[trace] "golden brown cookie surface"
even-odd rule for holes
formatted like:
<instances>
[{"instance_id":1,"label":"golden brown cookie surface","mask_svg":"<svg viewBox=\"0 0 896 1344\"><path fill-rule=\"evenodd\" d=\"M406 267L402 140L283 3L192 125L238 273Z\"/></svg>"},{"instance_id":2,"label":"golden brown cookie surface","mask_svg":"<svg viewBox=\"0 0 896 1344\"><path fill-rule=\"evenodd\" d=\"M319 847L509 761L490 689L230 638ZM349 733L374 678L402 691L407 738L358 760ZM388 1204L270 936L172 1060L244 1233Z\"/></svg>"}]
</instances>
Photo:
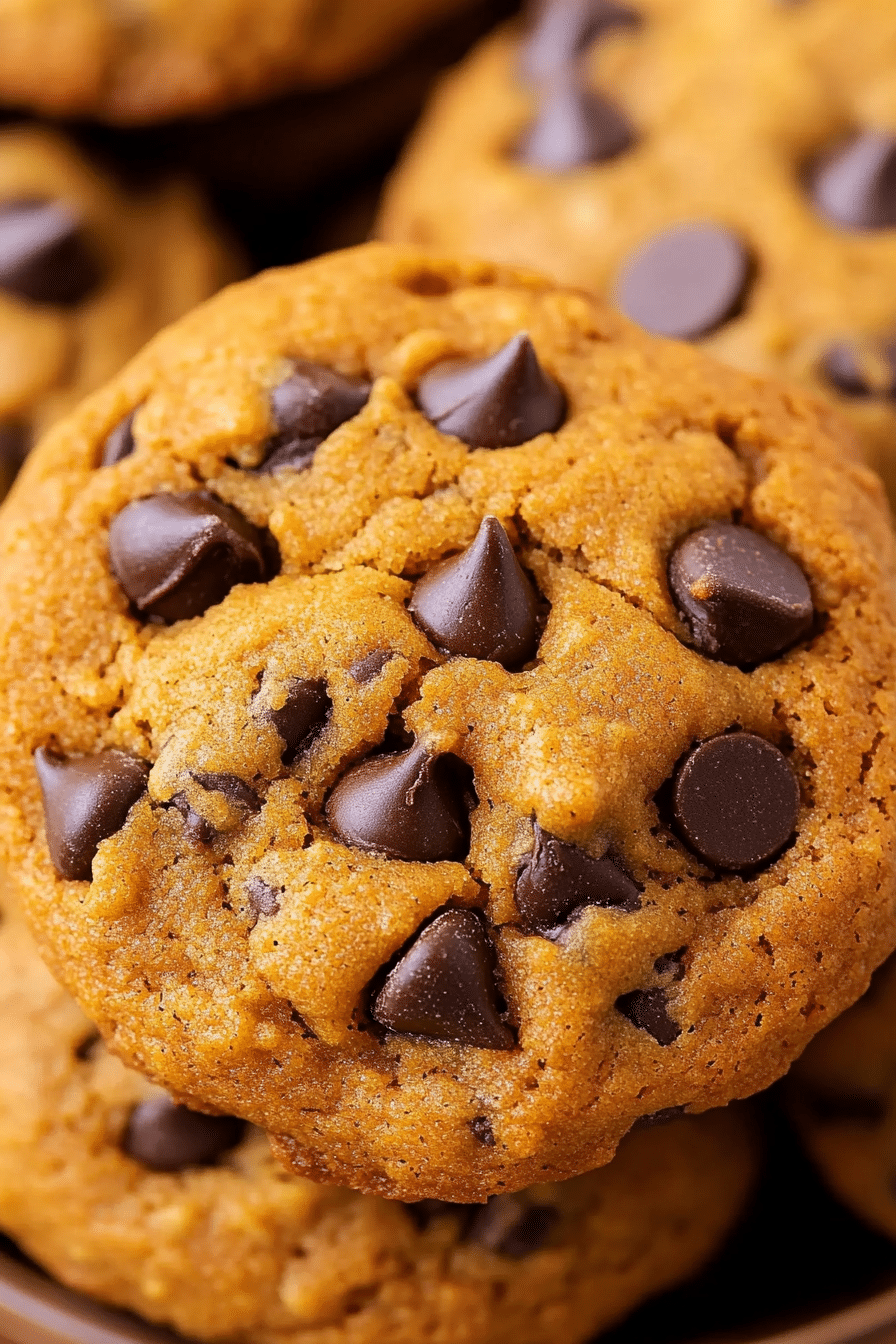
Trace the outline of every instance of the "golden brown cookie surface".
<instances>
[{"instance_id":1,"label":"golden brown cookie surface","mask_svg":"<svg viewBox=\"0 0 896 1344\"><path fill-rule=\"evenodd\" d=\"M616 297L631 316L656 330L699 341L720 358L749 370L797 379L834 396L850 414L871 461L896 494L893 442L896 437L896 195L891 187L896 159L896 99L890 74L896 51L896 12L888 0L863 3L859 23L851 0L810 0L797 4L749 0L680 4L675 0L636 0L617 6L554 0L553 11L572 15L566 27L544 25L528 39L515 27L489 39L442 83L392 182L380 222L380 235L390 240L474 252L508 264L536 266L562 281ZM696 224L723 236L686 245L677 230ZM582 32L581 65L566 54L560 36ZM594 12L616 10L616 22L594 23ZM664 315L643 294L668 296ZM641 277L642 294L633 291L633 267Z\"/></svg>"},{"instance_id":2,"label":"golden brown cookie surface","mask_svg":"<svg viewBox=\"0 0 896 1344\"><path fill-rule=\"evenodd\" d=\"M822 1025L859 995L893 942L894 543L876 477L844 458L839 420L812 402L718 366L688 348L644 337L588 298L527 275L372 245L234 287L156 340L123 375L44 441L2 518L3 842L44 952L115 1050L183 1097L241 1114L280 1135L297 1170L397 1197L472 1200L603 1164L637 1117L680 1105L701 1110L768 1085ZM134 411L131 455L99 468L109 437ZM454 430L514 447L469 447Z\"/></svg>"}]
</instances>

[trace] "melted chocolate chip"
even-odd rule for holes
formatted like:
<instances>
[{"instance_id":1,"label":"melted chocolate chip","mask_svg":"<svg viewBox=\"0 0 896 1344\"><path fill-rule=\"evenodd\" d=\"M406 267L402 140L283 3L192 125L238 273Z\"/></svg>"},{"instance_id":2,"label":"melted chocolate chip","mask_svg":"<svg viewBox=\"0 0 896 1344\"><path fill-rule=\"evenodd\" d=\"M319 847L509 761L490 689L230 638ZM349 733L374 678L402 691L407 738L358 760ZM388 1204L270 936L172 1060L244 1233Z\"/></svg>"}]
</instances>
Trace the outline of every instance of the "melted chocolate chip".
<instances>
[{"instance_id":1,"label":"melted chocolate chip","mask_svg":"<svg viewBox=\"0 0 896 1344\"><path fill-rule=\"evenodd\" d=\"M357 684L366 684L376 679L395 655L392 650L375 650L356 662L350 667L349 672Z\"/></svg>"},{"instance_id":2,"label":"melted chocolate chip","mask_svg":"<svg viewBox=\"0 0 896 1344\"><path fill-rule=\"evenodd\" d=\"M122 1151L148 1169L158 1172L179 1172L191 1167L211 1166L240 1143L246 1132L245 1122L232 1117L204 1115L163 1097L149 1099L138 1104L131 1113L121 1141Z\"/></svg>"},{"instance_id":3,"label":"melted chocolate chip","mask_svg":"<svg viewBox=\"0 0 896 1344\"><path fill-rule=\"evenodd\" d=\"M12 485L31 447L31 434L27 427L19 422L9 421L0 421L0 500L4 497Z\"/></svg>"},{"instance_id":4,"label":"melted chocolate chip","mask_svg":"<svg viewBox=\"0 0 896 1344\"><path fill-rule=\"evenodd\" d=\"M287 469L302 470L308 467L318 446L339 426L356 415L367 402L371 389L369 383L348 378L324 366L305 360L296 360L292 374L271 393L271 410L278 431L267 443L265 458L258 471L269 474Z\"/></svg>"},{"instance_id":5,"label":"melted chocolate chip","mask_svg":"<svg viewBox=\"0 0 896 1344\"><path fill-rule=\"evenodd\" d=\"M326 804L326 817L336 835L346 844L384 853L395 858L421 862L457 859L466 855L469 842L467 815L461 784L452 768L452 757L430 754L423 746L416 745L401 753L367 758L351 768L335 786Z\"/></svg>"},{"instance_id":6,"label":"melted chocolate chip","mask_svg":"<svg viewBox=\"0 0 896 1344\"><path fill-rule=\"evenodd\" d=\"M157 494L128 504L113 519L109 534L109 550L112 572L137 610L149 618L168 623L201 615L208 608L220 602L235 584L261 582L273 576L279 566L272 537L264 529L256 528L238 511L204 490Z\"/></svg>"},{"instance_id":7,"label":"melted chocolate chip","mask_svg":"<svg viewBox=\"0 0 896 1344\"><path fill-rule=\"evenodd\" d=\"M256 791L234 774L223 772L192 772L192 777L205 791L220 792L231 806L243 812L253 814L260 810L261 803Z\"/></svg>"},{"instance_id":8,"label":"melted chocolate chip","mask_svg":"<svg viewBox=\"0 0 896 1344\"><path fill-rule=\"evenodd\" d=\"M578 78L570 74L556 80L547 93L535 120L522 137L516 151L516 159L530 168L546 171L564 171L609 160L631 148L636 140L634 129L626 116L603 96L584 88Z\"/></svg>"},{"instance_id":9,"label":"melted chocolate chip","mask_svg":"<svg viewBox=\"0 0 896 1344\"><path fill-rule=\"evenodd\" d=\"M326 682L321 679L304 679L294 678L287 685L285 702L279 709L263 708L258 716L271 724L285 744L281 759L289 766L309 743L311 738L324 724L332 708L332 702L327 692Z\"/></svg>"},{"instance_id":10,"label":"melted chocolate chip","mask_svg":"<svg viewBox=\"0 0 896 1344\"><path fill-rule=\"evenodd\" d=\"M527 1203L521 1195L500 1195L492 1197L478 1212L473 1220L468 1233L469 1240L511 1259L521 1259L541 1249L559 1217L559 1210L553 1205Z\"/></svg>"},{"instance_id":11,"label":"melted chocolate chip","mask_svg":"<svg viewBox=\"0 0 896 1344\"><path fill-rule=\"evenodd\" d=\"M837 1088L813 1084L800 1090L800 1098L816 1121L823 1124L852 1123L871 1127L881 1124L888 1115L888 1099L885 1093L851 1088Z\"/></svg>"},{"instance_id":12,"label":"melted chocolate chip","mask_svg":"<svg viewBox=\"0 0 896 1344\"><path fill-rule=\"evenodd\" d=\"M370 1011L375 1021L395 1032L486 1049L510 1049L513 1044L513 1036L500 1018L495 977L495 952L478 911L454 909L446 911L424 927L387 977Z\"/></svg>"},{"instance_id":13,"label":"melted chocolate chip","mask_svg":"<svg viewBox=\"0 0 896 1344\"><path fill-rule=\"evenodd\" d=\"M46 837L52 863L59 875L70 880L90 880L93 858L100 843L121 829L132 806L145 791L150 766L138 757L117 749L106 749L94 755L64 757L40 747L33 756L43 799Z\"/></svg>"},{"instance_id":14,"label":"melted chocolate chip","mask_svg":"<svg viewBox=\"0 0 896 1344\"><path fill-rule=\"evenodd\" d=\"M280 902L278 892L259 877L255 876L248 880L245 888L250 907L256 919L261 916L269 917L277 914L280 909Z\"/></svg>"},{"instance_id":15,"label":"melted chocolate chip","mask_svg":"<svg viewBox=\"0 0 896 1344\"><path fill-rule=\"evenodd\" d=\"M125 459L133 453L135 446L135 441L133 431L133 424L137 411L136 407L119 422L106 438L102 451L100 465L104 467L111 466Z\"/></svg>"},{"instance_id":16,"label":"melted chocolate chip","mask_svg":"<svg viewBox=\"0 0 896 1344\"><path fill-rule=\"evenodd\" d=\"M618 865L607 856L596 858L583 849L546 833L536 823L533 848L520 863L514 893L517 907L525 923L532 929L545 931L559 924L578 908L588 905L612 907L631 913L641 907L641 895L638 887Z\"/></svg>"},{"instance_id":17,"label":"melted chocolate chip","mask_svg":"<svg viewBox=\"0 0 896 1344\"><path fill-rule=\"evenodd\" d=\"M521 52L521 72L525 78L537 83L549 79L566 70L585 50L591 43L616 27L636 27L641 21L636 11L613 0L543 0Z\"/></svg>"},{"instance_id":18,"label":"melted chocolate chip","mask_svg":"<svg viewBox=\"0 0 896 1344\"><path fill-rule=\"evenodd\" d=\"M563 422L566 412L566 399L560 387L545 373L527 333L518 333L493 355L478 361L446 361L437 365L422 377L418 388L417 402L424 415L442 432L455 435L466 443L487 448L504 448L519 445L542 433L556 431Z\"/></svg>"},{"instance_id":19,"label":"melted chocolate chip","mask_svg":"<svg viewBox=\"0 0 896 1344\"><path fill-rule=\"evenodd\" d=\"M845 228L865 230L896 227L896 134L880 131L862 131L821 161L810 175L810 187L816 207L831 221Z\"/></svg>"},{"instance_id":20,"label":"melted chocolate chip","mask_svg":"<svg viewBox=\"0 0 896 1344\"><path fill-rule=\"evenodd\" d=\"M751 666L774 658L808 633L813 621L812 597L804 572L783 550L761 534L745 527L726 523L712 523L690 534L675 548L669 563L669 581L674 599L698 650L706 655L736 665Z\"/></svg>"},{"instance_id":21,"label":"melted chocolate chip","mask_svg":"<svg viewBox=\"0 0 896 1344\"><path fill-rule=\"evenodd\" d=\"M80 218L70 207L60 202L31 200L0 204L0 290L33 302L60 305L74 304L86 297L100 282L100 271L85 238Z\"/></svg>"},{"instance_id":22,"label":"melted chocolate chip","mask_svg":"<svg viewBox=\"0 0 896 1344\"><path fill-rule=\"evenodd\" d=\"M654 236L629 258L618 278L615 301L623 313L651 333L692 341L708 335L736 315L741 307L752 272L749 254L735 234L719 225L706 222L680 224Z\"/></svg>"},{"instance_id":23,"label":"melted chocolate chip","mask_svg":"<svg viewBox=\"0 0 896 1344\"><path fill-rule=\"evenodd\" d=\"M630 992L619 997L616 1002L616 1009L636 1027L649 1033L660 1046L669 1046L681 1035L681 1028L669 1015L667 1009L667 991L661 987Z\"/></svg>"},{"instance_id":24,"label":"melted chocolate chip","mask_svg":"<svg viewBox=\"0 0 896 1344\"><path fill-rule=\"evenodd\" d=\"M461 553L438 564L417 582L409 604L409 612L435 645L447 653L497 662L508 668L519 666L533 657L538 645L537 598L532 585L520 566L504 528L495 517L485 517L472 544Z\"/></svg>"},{"instance_id":25,"label":"melted chocolate chip","mask_svg":"<svg viewBox=\"0 0 896 1344\"><path fill-rule=\"evenodd\" d=\"M181 791L172 796L170 803L182 814L187 838L191 843L201 845L210 845L216 838L218 833L213 825L193 809L186 794Z\"/></svg>"},{"instance_id":26,"label":"melted chocolate chip","mask_svg":"<svg viewBox=\"0 0 896 1344\"><path fill-rule=\"evenodd\" d=\"M469 1123L471 1132L476 1140L483 1145L489 1147L494 1147L496 1143L491 1123L488 1117L483 1115L473 1117Z\"/></svg>"},{"instance_id":27,"label":"melted chocolate chip","mask_svg":"<svg viewBox=\"0 0 896 1344\"><path fill-rule=\"evenodd\" d=\"M675 826L684 841L711 867L739 872L769 861L787 844L795 830L800 800L797 780L786 758L774 745L755 734L741 731L709 738L690 751L679 768L674 781L672 797Z\"/></svg>"},{"instance_id":28,"label":"melted chocolate chip","mask_svg":"<svg viewBox=\"0 0 896 1344\"><path fill-rule=\"evenodd\" d=\"M820 371L835 390L848 397L884 396L889 397L896 396L896 342L883 342L876 348L864 347L846 341L833 343L824 353L820 363Z\"/></svg>"}]
</instances>

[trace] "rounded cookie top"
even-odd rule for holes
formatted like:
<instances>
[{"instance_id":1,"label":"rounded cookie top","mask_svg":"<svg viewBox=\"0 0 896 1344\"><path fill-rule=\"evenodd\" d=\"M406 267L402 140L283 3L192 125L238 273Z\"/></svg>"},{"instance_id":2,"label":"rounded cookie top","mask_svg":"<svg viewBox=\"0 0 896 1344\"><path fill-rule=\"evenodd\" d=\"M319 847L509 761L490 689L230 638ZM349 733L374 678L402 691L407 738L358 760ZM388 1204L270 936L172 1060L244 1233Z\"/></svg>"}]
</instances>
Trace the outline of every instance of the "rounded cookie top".
<instances>
[{"instance_id":1,"label":"rounded cookie top","mask_svg":"<svg viewBox=\"0 0 896 1344\"><path fill-rule=\"evenodd\" d=\"M710 1255L742 1207L755 1170L755 1150L747 1117L736 1110L674 1121L630 1136L609 1168L563 1183L496 1197L484 1206L451 1206L433 1201L405 1206L287 1175L272 1156L264 1136L235 1120L187 1112L107 1053L89 1023L46 970L20 918L10 911L0 932L0 1210L0 1225L64 1283L198 1338L305 1344L454 1341L461 1321L469 1344L537 1343L549 1337L580 1341L622 1316L643 1298L689 1275Z\"/></svg>"},{"instance_id":2,"label":"rounded cookie top","mask_svg":"<svg viewBox=\"0 0 896 1344\"><path fill-rule=\"evenodd\" d=\"M890 73L896 40L896 11L889 0L864 2L859 23L851 0L728 0L681 4L676 0L545 0L529 28L511 27L486 40L438 89L388 190L378 230L389 240L481 253L508 264L539 266L559 280L609 295L627 315L655 332L697 342L739 367L801 380L835 397L853 418L869 456L896 498L896 406L896 95Z\"/></svg>"},{"instance_id":3,"label":"rounded cookie top","mask_svg":"<svg viewBox=\"0 0 896 1344\"><path fill-rule=\"evenodd\" d=\"M323 6L315 0L207 0L201 5L170 4L163 0L137 0L124 9L108 0L1 0L0 5L0 101L9 106L23 106L50 115L83 116L130 125L226 108L296 87L327 87L372 70L418 33L445 16L472 6L474 0L379 0L373 9L354 0Z\"/></svg>"},{"instance_id":4,"label":"rounded cookie top","mask_svg":"<svg viewBox=\"0 0 896 1344\"><path fill-rule=\"evenodd\" d=\"M0 494L6 491L30 446L52 423L113 374L160 328L184 313L236 275L238 265L211 224L196 193L183 183L171 182L140 192L126 191L89 164L67 139L46 129L17 125L0 128Z\"/></svg>"},{"instance_id":5,"label":"rounded cookie top","mask_svg":"<svg viewBox=\"0 0 896 1344\"><path fill-rule=\"evenodd\" d=\"M678 1106L701 1110L768 1085L826 1021L858 997L893 943L894 542L876 477L843 457L839 421L811 402L639 333L592 300L524 273L372 244L234 287L162 335L119 377L44 440L1 522L2 841L46 956L117 1052L179 1095L261 1123L298 1171L402 1198L476 1199L603 1164L637 1117ZM131 452L101 466L126 424Z\"/></svg>"}]
</instances>

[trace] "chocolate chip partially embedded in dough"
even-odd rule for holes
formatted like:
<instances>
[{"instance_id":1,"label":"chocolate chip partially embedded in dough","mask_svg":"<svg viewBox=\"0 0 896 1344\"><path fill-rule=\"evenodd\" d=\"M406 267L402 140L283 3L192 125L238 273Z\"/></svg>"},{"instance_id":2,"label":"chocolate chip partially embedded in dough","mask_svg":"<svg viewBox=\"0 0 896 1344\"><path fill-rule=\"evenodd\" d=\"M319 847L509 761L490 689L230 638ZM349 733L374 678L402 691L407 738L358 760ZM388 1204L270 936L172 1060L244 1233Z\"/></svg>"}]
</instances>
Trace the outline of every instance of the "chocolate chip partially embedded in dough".
<instances>
[{"instance_id":1,"label":"chocolate chip partially embedded in dough","mask_svg":"<svg viewBox=\"0 0 896 1344\"><path fill-rule=\"evenodd\" d=\"M104 443L101 456L101 466L106 467L111 466L125 459L133 453L135 446L135 441L133 431L133 424L137 407L119 422L107 437Z\"/></svg>"},{"instance_id":2,"label":"chocolate chip partially embedded in dough","mask_svg":"<svg viewBox=\"0 0 896 1344\"><path fill-rule=\"evenodd\" d=\"M628 259L618 278L615 298L620 311L651 333L692 341L707 335L735 316L741 307L751 275L751 262L746 248L736 235L722 226L706 222L680 224L654 236Z\"/></svg>"},{"instance_id":3,"label":"chocolate chip partially embedded in dough","mask_svg":"<svg viewBox=\"0 0 896 1344\"><path fill-rule=\"evenodd\" d=\"M267 443L264 461L257 470L268 475L285 469L302 470L308 467L318 446L340 425L357 414L367 402L371 388L368 382L348 378L329 368L306 360L296 360L292 374L271 392L271 410L278 431Z\"/></svg>"},{"instance_id":4,"label":"chocolate chip partially embedded in dough","mask_svg":"<svg viewBox=\"0 0 896 1344\"><path fill-rule=\"evenodd\" d=\"M279 893L262 879L256 876L249 879L245 888L251 910L256 917L262 916L270 917L278 913L280 909Z\"/></svg>"},{"instance_id":5,"label":"chocolate chip partially embedded in dough","mask_svg":"<svg viewBox=\"0 0 896 1344\"><path fill-rule=\"evenodd\" d=\"M423 862L456 859L465 856L469 843L468 819L462 784L453 765L453 758L443 754L431 754L424 746L415 745L405 752L367 758L351 768L335 786L326 804L326 817L336 835L345 843L367 850L379 851L399 859Z\"/></svg>"},{"instance_id":6,"label":"chocolate chip partially embedded in dough","mask_svg":"<svg viewBox=\"0 0 896 1344\"><path fill-rule=\"evenodd\" d=\"M487 1116L480 1115L472 1118L470 1122L470 1130L477 1141L487 1147L494 1147L496 1142L491 1122Z\"/></svg>"},{"instance_id":7,"label":"chocolate chip partially embedded in dough","mask_svg":"<svg viewBox=\"0 0 896 1344\"><path fill-rule=\"evenodd\" d=\"M869 230L896 227L896 133L869 130L857 133L850 141L827 156L816 166L811 175L810 186L815 205L831 221L848 229Z\"/></svg>"},{"instance_id":8,"label":"chocolate chip partially embedded in dough","mask_svg":"<svg viewBox=\"0 0 896 1344\"><path fill-rule=\"evenodd\" d=\"M27 426L17 421L0 421L0 498L4 497L13 483L31 447L31 434Z\"/></svg>"},{"instance_id":9,"label":"chocolate chip partially embedded in dough","mask_svg":"<svg viewBox=\"0 0 896 1344\"><path fill-rule=\"evenodd\" d=\"M886 342L875 345L842 341L831 344L823 354L820 363L820 372L835 390L846 396L853 397L882 396L893 397L896 393L896 342Z\"/></svg>"},{"instance_id":10,"label":"chocolate chip partially embedded in dough","mask_svg":"<svg viewBox=\"0 0 896 1344\"><path fill-rule=\"evenodd\" d=\"M520 67L523 77L536 82L547 80L566 70L592 42L617 27L634 28L642 21L635 10L612 0L543 0L522 49Z\"/></svg>"},{"instance_id":11,"label":"chocolate chip partially embedded in dough","mask_svg":"<svg viewBox=\"0 0 896 1344\"><path fill-rule=\"evenodd\" d=\"M191 843L201 845L209 845L216 839L218 832L210 822L195 811L189 801L187 794L181 791L171 796L170 803L182 814L186 834Z\"/></svg>"},{"instance_id":12,"label":"chocolate chip partially embedded in dough","mask_svg":"<svg viewBox=\"0 0 896 1344\"><path fill-rule=\"evenodd\" d=\"M559 924L578 908L587 905L614 907L626 912L636 911L641 905L641 891L623 869L607 855L597 858L578 846L563 841L545 832L536 823L533 847L520 864L514 891L517 908L526 924L536 930L545 931Z\"/></svg>"},{"instance_id":13,"label":"chocolate chip partially embedded in dough","mask_svg":"<svg viewBox=\"0 0 896 1344\"><path fill-rule=\"evenodd\" d=\"M516 151L516 160L533 169L558 172L607 161L623 153L636 143L636 134L627 116L602 95L588 90L573 73L557 79L546 92L535 120L522 136Z\"/></svg>"},{"instance_id":14,"label":"chocolate chip partially embedded in dough","mask_svg":"<svg viewBox=\"0 0 896 1344\"><path fill-rule=\"evenodd\" d=\"M150 767L145 761L127 752L110 748L93 755L63 757L43 747L34 752L34 760L43 799L46 837L52 863L59 875L70 880L90 880L93 858L100 843L121 829L132 806L145 791Z\"/></svg>"},{"instance_id":15,"label":"chocolate chip partially embedded in dough","mask_svg":"<svg viewBox=\"0 0 896 1344\"><path fill-rule=\"evenodd\" d=\"M768 861L786 845L794 833L800 801L798 782L787 760L777 747L754 733L738 731L710 738L691 750L679 768L673 784L672 801L675 826L684 841L711 867L735 871L751 868Z\"/></svg>"},{"instance_id":16,"label":"chocolate chip partially embedded in dough","mask_svg":"<svg viewBox=\"0 0 896 1344\"><path fill-rule=\"evenodd\" d=\"M529 1204L522 1196L511 1194L494 1196L476 1213L468 1233L468 1239L508 1258L521 1259L542 1249L559 1217L557 1206L545 1204Z\"/></svg>"},{"instance_id":17,"label":"chocolate chip partially embedded in dough","mask_svg":"<svg viewBox=\"0 0 896 1344\"><path fill-rule=\"evenodd\" d=\"M86 297L100 283L100 269L85 236L81 218L72 208L62 202L28 199L0 204L0 290L33 302L60 305L74 304Z\"/></svg>"},{"instance_id":18,"label":"chocolate chip partially embedded in dough","mask_svg":"<svg viewBox=\"0 0 896 1344\"><path fill-rule=\"evenodd\" d=\"M647 1032L662 1046L670 1046L681 1034L681 1028L669 1015L667 1008L667 991L661 987L630 992L619 997L616 1002L616 1009L636 1027Z\"/></svg>"},{"instance_id":19,"label":"chocolate chip partially embedded in dough","mask_svg":"<svg viewBox=\"0 0 896 1344\"><path fill-rule=\"evenodd\" d=\"M292 764L313 735L323 726L332 708L332 702L328 693L326 681L322 679L307 679L293 678L286 687L286 697L282 706L277 709L266 707L260 711L259 717L272 724L285 745L281 758L286 765Z\"/></svg>"},{"instance_id":20,"label":"chocolate chip partially embedded in dough","mask_svg":"<svg viewBox=\"0 0 896 1344\"><path fill-rule=\"evenodd\" d=\"M135 1106L129 1117L121 1142L123 1152L148 1169L158 1172L179 1172L191 1167L205 1167L213 1165L242 1141L246 1132L246 1122L233 1117L204 1115L163 1097L146 1100Z\"/></svg>"},{"instance_id":21,"label":"chocolate chip partially embedded in dough","mask_svg":"<svg viewBox=\"0 0 896 1344\"><path fill-rule=\"evenodd\" d=\"M236 775L226 772L191 772L194 780L206 791L220 792L230 805L243 812L256 813L260 810L261 802L258 795L253 788Z\"/></svg>"},{"instance_id":22,"label":"chocolate chip partially embedded in dough","mask_svg":"<svg viewBox=\"0 0 896 1344\"><path fill-rule=\"evenodd\" d=\"M414 942L390 972L371 1009L372 1018L394 1032L487 1049L510 1049L514 1038L500 1017L495 972L495 952L478 911L451 909L438 916L419 933Z\"/></svg>"},{"instance_id":23,"label":"chocolate chip partially embedded in dough","mask_svg":"<svg viewBox=\"0 0 896 1344\"><path fill-rule=\"evenodd\" d=\"M691 533L675 548L669 563L669 580L674 599L698 649L706 655L734 665L755 665L776 657L808 633L814 618L811 592L803 571L780 547L753 529L728 523L712 523Z\"/></svg>"},{"instance_id":24,"label":"chocolate chip partially embedded in dough","mask_svg":"<svg viewBox=\"0 0 896 1344\"><path fill-rule=\"evenodd\" d=\"M360 659L350 667L349 672L357 684L366 684L376 679L396 654L391 650L375 650Z\"/></svg>"},{"instance_id":25,"label":"chocolate chip partially embedded in dough","mask_svg":"<svg viewBox=\"0 0 896 1344\"><path fill-rule=\"evenodd\" d=\"M497 662L508 668L517 667L533 657L538 646L537 601L535 590L519 564L505 529L495 517L485 517L473 542L462 553L439 563L417 582L408 608L414 619L436 646L448 653Z\"/></svg>"},{"instance_id":26,"label":"chocolate chip partially embedded in dough","mask_svg":"<svg viewBox=\"0 0 896 1344\"><path fill-rule=\"evenodd\" d=\"M566 399L560 387L543 369L528 335L521 331L493 355L478 361L443 361L424 375L418 387L417 402L424 415L442 432L456 436L468 444L488 448L504 448L519 445L544 432L553 432L562 425L566 412Z\"/></svg>"},{"instance_id":27,"label":"chocolate chip partially embedded in dough","mask_svg":"<svg viewBox=\"0 0 896 1344\"><path fill-rule=\"evenodd\" d=\"M687 1113L685 1105L675 1105L639 1117L632 1126L632 1131L664 1126L682 1117Z\"/></svg>"},{"instance_id":28,"label":"chocolate chip partially embedded in dough","mask_svg":"<svg viewBox=\"0 0 896 1344\"><path fill-rule=\"evenodd\" d=\"M252 525L240 512L204 490L156 494L127 504L113 519L108 536L112 572L139 613L167 623L197 616L222 600L235 584L260 582L272 577L280 565L273 540L265 531Z\"/></svg>"}]
</instances>

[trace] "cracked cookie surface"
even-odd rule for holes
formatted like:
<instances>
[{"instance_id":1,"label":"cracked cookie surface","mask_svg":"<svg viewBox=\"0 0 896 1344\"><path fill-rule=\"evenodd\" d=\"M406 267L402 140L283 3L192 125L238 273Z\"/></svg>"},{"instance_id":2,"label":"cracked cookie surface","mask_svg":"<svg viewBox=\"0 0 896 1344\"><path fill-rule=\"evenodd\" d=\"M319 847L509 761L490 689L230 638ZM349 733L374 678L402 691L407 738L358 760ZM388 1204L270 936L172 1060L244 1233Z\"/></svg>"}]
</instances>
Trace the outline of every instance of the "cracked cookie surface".
<instances>
[{"instance_id":1,"label":"cracked cookie surface","mask_svg":"<svg viewBox=\"0 0 896 1344\"><path fill-rule=\"evenodd\" d=\"M286 1175L261 1134L233 1121L185 1112L106 1052L93 1028L45 968L19 915L8 908L0 934L0 1091L3 1131L0 1147L0 1226L66 1284L200 1339L265 1344L376 1344L384 1339L413 1344L424 1338L438 1344L538 1344L545 1339L584 1340L623 1315L642 1299L693 1273L716 1248L745 1201L756 1167L755 1147L748 1116L734 1109L678 1120L630 1136L611 1166L571 1181L498 1197L484 1206L403 1205Z\"/></svg>"},{"instance_id":2,"label":"cracked cookie surface","mask_svg":"<svg viewBox=\"0 0 896 1344\"><path fill-rule=\"evenodd\" d=\"M702 1110L768 1086L822 1026L860 995L894 942L894 543L878 479L845 456L841 422L817 402L717 365L692 349L646 337L591 299L527 274L373 244L232 288L155 340L118 379L44 440L0 522L0 647L3 657L2 843L45 955L115 1051L183 1099L261 1123L296 1171L394 1197L475 1200L605 1164L637 1118L674 1107ZM428 413L514 446L474 447L428 420ZM109 437L127 420L132 451L103 468Z\"/></svg>"}]
</instances>

